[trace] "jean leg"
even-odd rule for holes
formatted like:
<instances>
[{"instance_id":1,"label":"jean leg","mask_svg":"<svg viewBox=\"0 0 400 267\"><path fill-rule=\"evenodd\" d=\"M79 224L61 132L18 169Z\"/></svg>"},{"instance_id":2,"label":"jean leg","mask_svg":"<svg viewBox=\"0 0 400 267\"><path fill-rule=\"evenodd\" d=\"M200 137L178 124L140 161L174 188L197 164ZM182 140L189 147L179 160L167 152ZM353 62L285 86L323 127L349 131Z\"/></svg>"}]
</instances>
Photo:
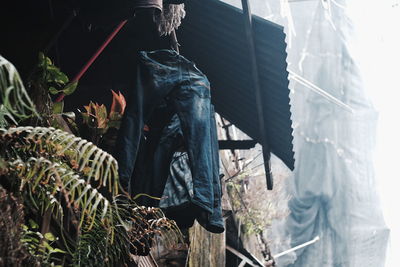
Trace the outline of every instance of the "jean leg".
<instances>
[{"instance_id":1,"label":"jean leg","mask_svg":"<svg viewBox=\"0 0 400 267\"><path fill-rule=\"evenodd\" d=\"M210 130L212 144L213 164L213 181L214 201L213 212L209 218L209 225L208 230L215 233L220 233L224 231L224 224L222 216L222 210L221 199L222 195L220 179L220 166L219 153L218 138L216 126L214 107L211 104L211 112L210 117L211 121Z\"/></svg>"},{"instance_id":2,"label":"jean leg","mask_svg":"<svg viewBox=\"0 0 400 267\"><path fill-rule=\"evenodd\" d=\"M144 125L143 116L143 101L144 99L142 87L138 87L131 91L129 96L127 105L118 134L115 154L119 165L119 177L121 185L130 192L130 184L136 158Z\"/></svg>"},{"instance_id":3,"label":"jean leg","mask_svg":"<svg viewBox=\"0 0 400 267\"><path fill-rule=\"evenodd\" d=\"M212 213L214 204L213 179L213 157L211 148L212 146L210 132L211 123L210 118L211 108L211 104L209 88L209 83L206 77L195 68L194 65L186 64L182 64L182 80L179 85L173 93L171 99L179 117L181 124L186 148L188 153L193 179L193 184L194 194L192 202L207 212Z\"/></svg>"},{"instance_id":4,"label":"jean leg","mask_svg":"<svg viewBox=\"0 0 400 267\"><path fill-rule=\"evenodd\" d=\"M165 50L149 52L140 51L138 58L138 63L136 81L129 95L127 106L121 125L118 136L115 154L119 164L119 175L122 186L130 192L131 175L132 175L139 147L140 139L142 135L144 126L154 109L171 91L175 83L180 80L181 75L179 67L178 54Z\"/></svg>"}]
</instances>

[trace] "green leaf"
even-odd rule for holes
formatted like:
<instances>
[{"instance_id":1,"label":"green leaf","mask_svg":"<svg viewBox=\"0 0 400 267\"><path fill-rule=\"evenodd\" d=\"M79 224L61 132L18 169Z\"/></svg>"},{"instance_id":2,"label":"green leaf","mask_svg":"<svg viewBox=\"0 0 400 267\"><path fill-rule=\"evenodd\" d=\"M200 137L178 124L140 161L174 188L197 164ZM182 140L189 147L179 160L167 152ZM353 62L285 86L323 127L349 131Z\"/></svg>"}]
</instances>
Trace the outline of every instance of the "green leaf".
<instances>
[{"instance_id":1,"label":"green leaf","mask_svg":"<svg viewBox=\"0 0 400 267\"><path fill-rule=\"evenodd\" d=\"M49 245L49 243L45 241L44 240L43 244L47 250L51 251L52 250L54 249Z\"/></svg>"},{"instance_id":2,"label":"green leaf","mask_svg":"<svg viewBox=\"0 0 400 267\"><path fill-rule=\"evenodd\" d=\"M69 95L73 93L76 90L78 83L76 80L75 82L69 83L62 91L65 95Z\"/></svg>"},{"instance_id":3,"label":"green leaf","mask_svg":"<svg viewBox=\"0 0 400 267\"><path fill-rule=\"evenodd\" d=\"M56 89L56 88L51 86L49 89L49 93L53 95L55 95L59 93L60 91Z\"/></svg>"},{"instance_id":4,"label":"green leaf","mask_svg":"<svg viewBox=\"0 0 400 267\"><path fill-rule=\"evenodd\" d=\"M53 103L53 113L55 114L59 114L63 113L64 105L64 101L60 101L62 102L57 102Z\"/></svg>"},{"instance_id":5,"label":"green leaf","mask_svg":"<svg viewBox=\"0 0 400 267\"><path fill-rule=\"evenodd\" d=\"M55 82L62 84L67 84L69 81L68 77L62 72L58 70L57 76L55 78Z\"/></svg>"},{"instance_id":6,"label":"green leaf","mask_svg":"<svg viewBox=\"0 0 400 267\"><path fill-rule=\"evenodd\" d=\"M53 65L52 64L52 62L50 58L49 57L45 57L45 61L47 66Z\"/></svg>"},{"instance_id":7,"label":"green leaf","mask_svg":"<svg viewBox=\"0 0 400 267\"><path fill-rule=\"evenodd\" d=\"M67 252L58 248L55 248L50 252L55 253L63 253L63 254L67 253ZM58 266L62 266L60 265L55 265Z\"/></svg>"},{"instance_id":8,"label":"green leaf","mask_svg":"<svg viewBox=\"0 0 400 267\"><path fill-rule=\"evenodd\" d=\"M38 65L40 66L44 66L45 61L45 57L43 52L40 52L38 58L38 62L39 60Z\"/></svg>"},{"instance_id":9,"label":"green leaf","mask_svg":"<svg viewBox=\"0 0 400 267\"><path fill-rule=\"evenodd\" d=\"M44 69L46 69L53 64L50 58L46 56L45 55L43 52L39 52L38 63L39 67L44 67Z\"/></svg>"},{"instance_id":10,"label":"green leaf","mask_svg":"<svg viewBox=\"0 0 400 267\"><path fill-rule=\"evenodd\" d=\"M56 239L52 233L50 232L46 233L44 236L47 240L51 241L55 241Z\"/></svg>"},{"instance_id":11,"label":"green leaf","mask_svg":"<svg viewBox=\"0 0 400 267\"><path fill-rule=\"evenodd\" d=\"M39 227L39 226L36 222L31 219L29 219L29 224L32 230L33 229L38 229Z\"/></svg>"},{"instance_id":12,"label":"green leaf","mask_svg":"<svg viewBox=\"0 0 400 267\"><path fill-rule=\"evenodd\" d=\"M67 84L69 80L67 76L62 72L61 72L59 68L53 65L47 65L44 71L47 73L47 77L46 81L49 83L53 82L63 85Z\"/></svg>"}]
</instances>

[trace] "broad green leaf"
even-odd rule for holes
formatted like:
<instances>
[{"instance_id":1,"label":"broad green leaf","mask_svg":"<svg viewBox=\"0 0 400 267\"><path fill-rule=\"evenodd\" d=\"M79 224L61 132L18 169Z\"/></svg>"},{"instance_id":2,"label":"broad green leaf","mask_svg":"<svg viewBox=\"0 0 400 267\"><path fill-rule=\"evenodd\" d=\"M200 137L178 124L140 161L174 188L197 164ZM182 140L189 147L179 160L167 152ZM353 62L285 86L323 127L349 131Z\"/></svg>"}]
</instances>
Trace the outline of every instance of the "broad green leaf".
<instances>
[{"instance_id":1,"label":"broad green leaf","mask_svg":"<svg viewBox=\"0 0 400 267\"><path fill-rule=\"evenodd\" d=\"M69 81L68 77L63 73L60 71L58 71L57 76L55 78L55 82L62 84L67 84Z\"/></svg>"},{"instance_id":2,"label":"broad green leaf","mask_svg":"<svg viewBox=\"0 0 400 267\"><path fill-rule=\"evenodd\" d=\"M59 94L60 92L60 91L56 89L57 88L51 86L50 88L49 86L49 93L53 95Z\"/></svg>"},{"instance_id":3,"label":"broad green leaf","mask_svg":"<svg viewBox=\"0 0 400 267\"><path fill-rule=\"evenodd\" d=\"M46 81L49 82L55 82L61 85L63 85L67 84L69 80L67 76L62 72L61 72L59 68L51 64L52 65L47 65L45 70L43 71L47 73L47 76Z\"/></svg>"},{"instance_id":4,"label":"broad green leaf","mask_svg":"<svg viewBox=\"0 0 400 267\"><path fill-rule=\"evenodd\" d=\"M55 241L56 239L52 233L50 232L46 233L44 236L47 240L51 241Z\"/></svg>"},{"instance_id":5,"label":"broad green leaf","mask_svg":"<svg viewBox=\"0 0 400 267\"><path fill-rule=\"evenodd\" d=\"M62 102L57 102L53 103L53 113L55 114L59 114L63 113L64 105L64 101L60 101Z\"/></svg>"},{"instance_id":6,"label":"broad green leaf","mask_svg":"<svg viewBox=\"0 0 400 267\"><path fill-rule=\"evenodd\" d=\"M69 83L62 91L65 95L69 95L73 93L76 90L78 83L76 80L75 82Z\"/></svg>"}]
</instances>

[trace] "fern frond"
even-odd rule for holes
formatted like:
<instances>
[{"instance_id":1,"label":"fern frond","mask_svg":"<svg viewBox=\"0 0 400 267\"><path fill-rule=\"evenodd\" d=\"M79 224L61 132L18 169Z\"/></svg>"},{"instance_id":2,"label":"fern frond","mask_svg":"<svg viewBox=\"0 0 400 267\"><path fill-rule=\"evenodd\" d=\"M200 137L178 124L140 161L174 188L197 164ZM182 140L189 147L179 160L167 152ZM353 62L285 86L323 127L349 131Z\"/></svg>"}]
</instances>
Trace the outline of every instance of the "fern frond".
<instances>
[{"instance_id":1,"label":"fern frond","mask_svg":"<svg viewBox=\"0 0 400 267\"><path fill-rule=\"evenodd\" d=\"M101 208L103 211L99 220L103 221L108 216L109 218L112 214L110 202L99 192L73 171L69 170L58 163L54 163L44 158L31 158L26 162L17 160L8 164L10 170L12 175L16 175L21 181L20 191L24 190L27 185L31 191L35 192L39 191L37 187L46 187L46 194L49 200L47 202L54 205L57 209L62 211L62 209L54 196L58 192L69 195L64 195L69 205L73 205L75 209L79 209L80 221L80 227L84 220L88 220L89 224L93 224L97 208Z\"/></svg>"},{"instance_id":2,"label":"fern frond","mask_svg":"<svg viewBox=\"0 0 400 267\"><path fill-rule=\"evenodd\" d=\"M160 209L140 207L129 196L118 194L118 164L113 157L90 142L65 132L53 128L35 127L18 127L8 129L0 128L0 161L7 165L0 170L12 181L27 198L25 200L32 204L34 210L57 212L60 216L53 216L60 226L63 225L63 211L68 209L73 213L76 231L80 234L73 233L69 238L71 247L71 259L74 265L97 266L121 266L130 260L130 253L146 251L149 247L156 235L163 235L166 242L175 243L182 240L180 232L175 223L167 219ZM61 230L61 234L70 235L65 230Z\"/></svg>"},{"instance_id":3,"label":"fern frond","mask_svg":"<svg viewBox=\"0 0 400 267\"><path fill-rule=\"evenodd\" d=\"M29 127L20 127L5 129L0 129L0 140L3 144L8 145L10 149L8 152L10 158L18 158L24 156L26 151L30 151L30 153L36 152L36 157L46 156L53 162L61 162L80 173L87 178L84 183L90 183L91 179L98 182L99 187L107 187L114 196L118 194L119 183L118 182L118 165L116 160L108 153L102 150L90 142L74 135L55 128L37 127ZM20 147L16 150L12 148L16 146Z\"/></svg>"},{"instance_id":4,"label":"fern frond","mask_svg":"<svg viewBox=\"0 0 400 267\"><path fill-rule=\"evenodd\" d=\"M16 69L10 62L0 55L0 123L0 127L5 127L9 125L9 121L15 124L18 124L18 121L29 118L33 116L40 117L35 108L33 103L28 94Z\"/></svg>"}]
</instances>

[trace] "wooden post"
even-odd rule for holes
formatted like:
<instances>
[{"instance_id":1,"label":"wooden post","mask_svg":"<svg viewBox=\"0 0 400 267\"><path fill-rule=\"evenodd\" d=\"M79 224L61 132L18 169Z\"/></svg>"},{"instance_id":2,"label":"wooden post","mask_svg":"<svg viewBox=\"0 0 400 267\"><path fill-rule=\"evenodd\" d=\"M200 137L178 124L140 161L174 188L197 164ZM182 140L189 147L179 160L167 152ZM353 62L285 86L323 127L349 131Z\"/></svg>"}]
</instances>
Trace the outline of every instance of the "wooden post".
<instances>
[{"instance_id":1,"label":"wooden post","mask_svg":"<svg viewBox=\"0 0 400 267\"><path fill-rule=\"evenodd\" d=\"M220 234L214 234L209 232L202 227L196 222L195 222L194 226L190 228L189 233L189 239L190 241L188 267L202 267L207 266L214 267L225 266L225 232Z\"/></svg>"}]
</instances>

